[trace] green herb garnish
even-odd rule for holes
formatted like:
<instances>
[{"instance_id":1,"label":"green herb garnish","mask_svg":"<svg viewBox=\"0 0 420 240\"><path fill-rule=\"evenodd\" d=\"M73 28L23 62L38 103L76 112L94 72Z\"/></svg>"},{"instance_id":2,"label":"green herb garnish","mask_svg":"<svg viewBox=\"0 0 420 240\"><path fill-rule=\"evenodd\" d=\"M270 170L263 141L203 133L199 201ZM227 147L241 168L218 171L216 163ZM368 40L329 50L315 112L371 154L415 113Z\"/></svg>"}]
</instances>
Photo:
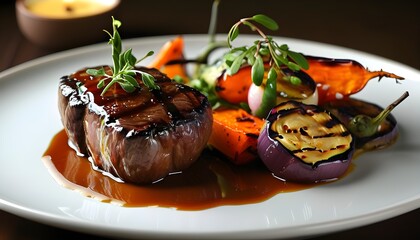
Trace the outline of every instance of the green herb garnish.
<instances>
[{"instance_id":1,"label":"green herb garnish","mask_svg":"<svg viewBox=\"0 0 420 240\"><path fill-rule=\"evenodd\" d=\"M231 49L224 57L225 61L228 66L228 70L231 75L235 74L244 63L247 63L252 66L252 77L253 83L259 86L262 84L265 71L264 62L268 62L271 68L273 68L281 73L281 66L284 65L290 69L296 71L309 68L308 62L302 54L290 50L286 44L279 45L272 37L266 35L255 23L257 23L265 27L270 30L274 31L278 29L278 25L274 20L263 14L259 14L251 17L245 18L242 19L233 25L228 34L228 44ZM232 43L239 35L239 25L246 25L253 31L257 31L263 39L255 41L253 46L248 47L245 46L241 47L233 48ZM293 79L283 74L286 79L295 83L299 82L296 76L291 76Z\"/></svg>"},{"instance_id":2,"label":"green herb garnish","mask_svg":"<svg viewBox=\"0 0 420 240\"><path fill-rule=\"evenodd\" d=\"M301 79L294 75L284 74L282 67L285 66L293 71L298 71L309 68L309 64L303 55L297 52L291 51L286 44L279 45L272 37L268 36L257 25L261 25L270 30L274 31L278 29L278 25L274 20L267 16L262 14L258 14L251 17L241 19L232 26L228 34L227 41L230 51L224 55L223 60L227 68L227 73L233 75L238 72L242 65L247 64L251 65L251 78L253 83L258 86L265 85L261 104L254 114L260 117L265 117L268 111L276 105L277 97L277 76L280 76L279 80L284 80L296 85L301 85ZM263 38L255 41L252 46L233 47L232 43L239 35L239 27L242 25L248 26L253 31L255 31Z\"/></svg>"},{"instance_id":3,"label":"green herb garnish","mask_svg":"<svg viewBox=\"0 0 420 240\"><path fill-rule=\"evenodd\" d=\"M96 69L87 69L87 74L97 77L103 76L105 77L98 82L97 87L100 88L104 88L100 95L104 95L106 92L113 84L118 83L125 91L130 93L141 87L135 78L137 73L141 75L143 83L150 89L159 89L159 86L155 82L155 78L148 73L141 71L135 69L135 65L149 56L153 55L153 51L148 52L144 57L138 60L136 58L132 53L132 48L122 52L122 43L121 38L117 30L121 26L121 22L113 18L112 16L113 34L105 30L104 30L110 37L108 44L112 44L112 56L113 60L112 75L107 74L104 68ZM111 80L107 83L105 82Z\"/></svg>"}]
</instances>

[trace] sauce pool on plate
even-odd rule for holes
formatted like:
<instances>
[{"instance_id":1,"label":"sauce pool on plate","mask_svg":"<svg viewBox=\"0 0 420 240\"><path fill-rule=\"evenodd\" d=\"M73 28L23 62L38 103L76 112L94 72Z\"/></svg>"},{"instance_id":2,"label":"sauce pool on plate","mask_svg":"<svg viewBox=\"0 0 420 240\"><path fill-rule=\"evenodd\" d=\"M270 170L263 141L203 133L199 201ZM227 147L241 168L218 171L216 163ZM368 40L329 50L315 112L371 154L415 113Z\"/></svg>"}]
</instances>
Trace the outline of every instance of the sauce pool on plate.
<instances>
[{"instance_id":1,"label":"sauce pool on plate","mask_svg":"<svg viewBox=\"0 0 420 240\"><path fill-rule=\"evenodd\" d=\"M209 150L205 150L197 161L189 168L181 173L172 174L163 179L152 184L138 185L120 182L94 169L87 158L79 156L68 144L68 139L65 131L61 130L52 140L42 159L55 179L63 186L80 192L84 195L95 198L104 202L112 202L128 207L145 207L154 206L175 208L181 210L201 210L224 205L235 205L255 203L266 200L277 194L296 191L310 188L321 184L300 184L281 181L273 176L262 163L258 162L244 166L238 166L231 163Z\"/></svg>"}]
</instances>

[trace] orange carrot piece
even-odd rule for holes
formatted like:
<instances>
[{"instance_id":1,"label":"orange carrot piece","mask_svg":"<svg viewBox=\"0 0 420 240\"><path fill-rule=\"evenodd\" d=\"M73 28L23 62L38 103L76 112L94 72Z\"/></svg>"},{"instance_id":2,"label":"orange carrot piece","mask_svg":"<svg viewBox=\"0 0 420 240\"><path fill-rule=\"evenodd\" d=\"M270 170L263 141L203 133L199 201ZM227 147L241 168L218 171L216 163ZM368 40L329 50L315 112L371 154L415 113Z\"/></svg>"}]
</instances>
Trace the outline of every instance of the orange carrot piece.
<instances>
[{"instance_id":1,"label":"orange carrot piece","mask_svg":"<svg viewBox=\"0 0 420 240\"><path fill-rule=\"evenodd\" d=\"M169 78L173 79L178 76L179 77L181 77L184 81L184 83L187 83L189 80L189 78L186 72L185 66L181 64L176 64L172 65L167 65L160 68L160 71L167 75Z\"/></svg>"},{"instance_id":2,"label":"orange carrot piece","mask_svg":"<svg viewBox=\"0 0 420 240\"><path fill-rule=\"evenodd\" d=\"M370 80L376 77L382 78L383 77L394 78L401 81L404 78L394 74L380 70L381 71L370 71L357 62L358 61L343 59L333 59L320 57L306 56L309 64L309 69L305 70L313 79L317 84L319 99L319 104L321 104L335 99L346 98L362 90L368 82Z\"/></svg>"},{"instance_id":3,"label":"orange carrot piece","mask_svg":"<svg viewBox=\"0 0 420 240\"><path fill-rule=\"evenodd\" d=\"M251 66L247 66L242 68L235 74L231 76L225 72L224 74L220 76L216 83L216 90L219 97L225 100L230 103L234 104L238 104L242 102L248 103L248 92L250 87L252 83L251 74Z\"/></svg>"},{"instance_id":4,"label":"orange carrot piece","mask_svg":"<svg viewBox=\"0 0 420 240\"><path fill-rule=\"evenodd\" d=\"M185 60L184 55L184 40L182 36L178 36L173 39L165 43L157 54L153 61L147 66L150 68L155 68L161 71L166 74L170 78L174 78L175 76L179 76L186 80L188 79L188 75L184 64L176 64L166 65L168 62L176 60Z\"/></svg>"},{"instance_id":5,"label":"orange carrot piece","mask_svg":"<svg viewBox=\"0 0 420 240\"><path fill-rule=\"evenodd\" d=\"M216 149L223 154L234 163L239 165L248 163L258 158L257 151L257 141L260 131L265 121L252 115L241 109L224 109L222 110L215 110L213 113L213 126L212 133L208 142L210 146Z\"/></svg>"}]
</instances>

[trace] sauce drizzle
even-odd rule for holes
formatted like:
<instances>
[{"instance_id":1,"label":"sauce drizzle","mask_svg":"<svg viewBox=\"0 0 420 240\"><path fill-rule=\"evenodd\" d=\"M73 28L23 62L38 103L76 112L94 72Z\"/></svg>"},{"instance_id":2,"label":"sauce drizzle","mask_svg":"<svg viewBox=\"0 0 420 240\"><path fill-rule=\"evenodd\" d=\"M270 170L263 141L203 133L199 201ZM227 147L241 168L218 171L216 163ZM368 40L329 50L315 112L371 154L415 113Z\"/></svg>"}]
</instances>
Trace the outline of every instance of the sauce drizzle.
<instances>
[{"instance_id":1,"label":"sauce drizzle","mask_svg":"<svg viewBox=\"0 0 420 240\"><path fill-rule=\"evenodd\" d=\"M126 207L145 207L154 206L175 208L181 210L201 210L224 205L235 205L257 203L268 199L277 194L307 189L325 183L309 184L303 184L284 182L277 179L268 171L262 163L258 161L252 164L244 166L238 166L231 163L209 150L205 150L197 161L189 168L181 173L173 174L155 183L146 185L139 185L118 182L111 178L104 175L100 172L92 169L91 164L87 158L78 156L74 150L68 146L68 139L65 131L61 130L52 140L43 157L44 162L54 177L61 185L80 192L85 196L92 197L104 202L118 203Z\"/></svg>"}]
</instances>

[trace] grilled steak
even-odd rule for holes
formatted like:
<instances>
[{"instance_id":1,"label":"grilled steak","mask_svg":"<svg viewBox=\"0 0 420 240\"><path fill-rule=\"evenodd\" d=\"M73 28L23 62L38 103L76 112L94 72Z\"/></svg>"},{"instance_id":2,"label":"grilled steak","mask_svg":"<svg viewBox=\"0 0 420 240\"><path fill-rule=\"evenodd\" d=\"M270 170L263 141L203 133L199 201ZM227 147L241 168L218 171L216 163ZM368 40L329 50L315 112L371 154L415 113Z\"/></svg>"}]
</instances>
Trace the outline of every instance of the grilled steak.
<instances>
[{"instance_id":1,"label":"grilled steak","mask_svg":"<svg viewBox=\"0 0 420 240\"><path fill-rule=\"evenodd\" d=\"M62 122L69 138L69 142L79 153L89 157L92 162L99 168L125 181L140 184L149 183L163 178L172 172L180 171L190 166L199 156L206 145L211 132L212 116L210 105L206 97L196 90L173 81L156 69L140 68L137 69L148 73L155 77L159 90L151 90L145 86L141 80L141 75L137 74L136 78L140 85L139 89L132 93L125 92L118 84L114 84L102 97L97 85L102 77L93 77L87 74L85 68L68 76L62 77L59 84L58 103ZM110 71L109 65L104 67L106 71Z\"/></svg>"}]
</instances>

